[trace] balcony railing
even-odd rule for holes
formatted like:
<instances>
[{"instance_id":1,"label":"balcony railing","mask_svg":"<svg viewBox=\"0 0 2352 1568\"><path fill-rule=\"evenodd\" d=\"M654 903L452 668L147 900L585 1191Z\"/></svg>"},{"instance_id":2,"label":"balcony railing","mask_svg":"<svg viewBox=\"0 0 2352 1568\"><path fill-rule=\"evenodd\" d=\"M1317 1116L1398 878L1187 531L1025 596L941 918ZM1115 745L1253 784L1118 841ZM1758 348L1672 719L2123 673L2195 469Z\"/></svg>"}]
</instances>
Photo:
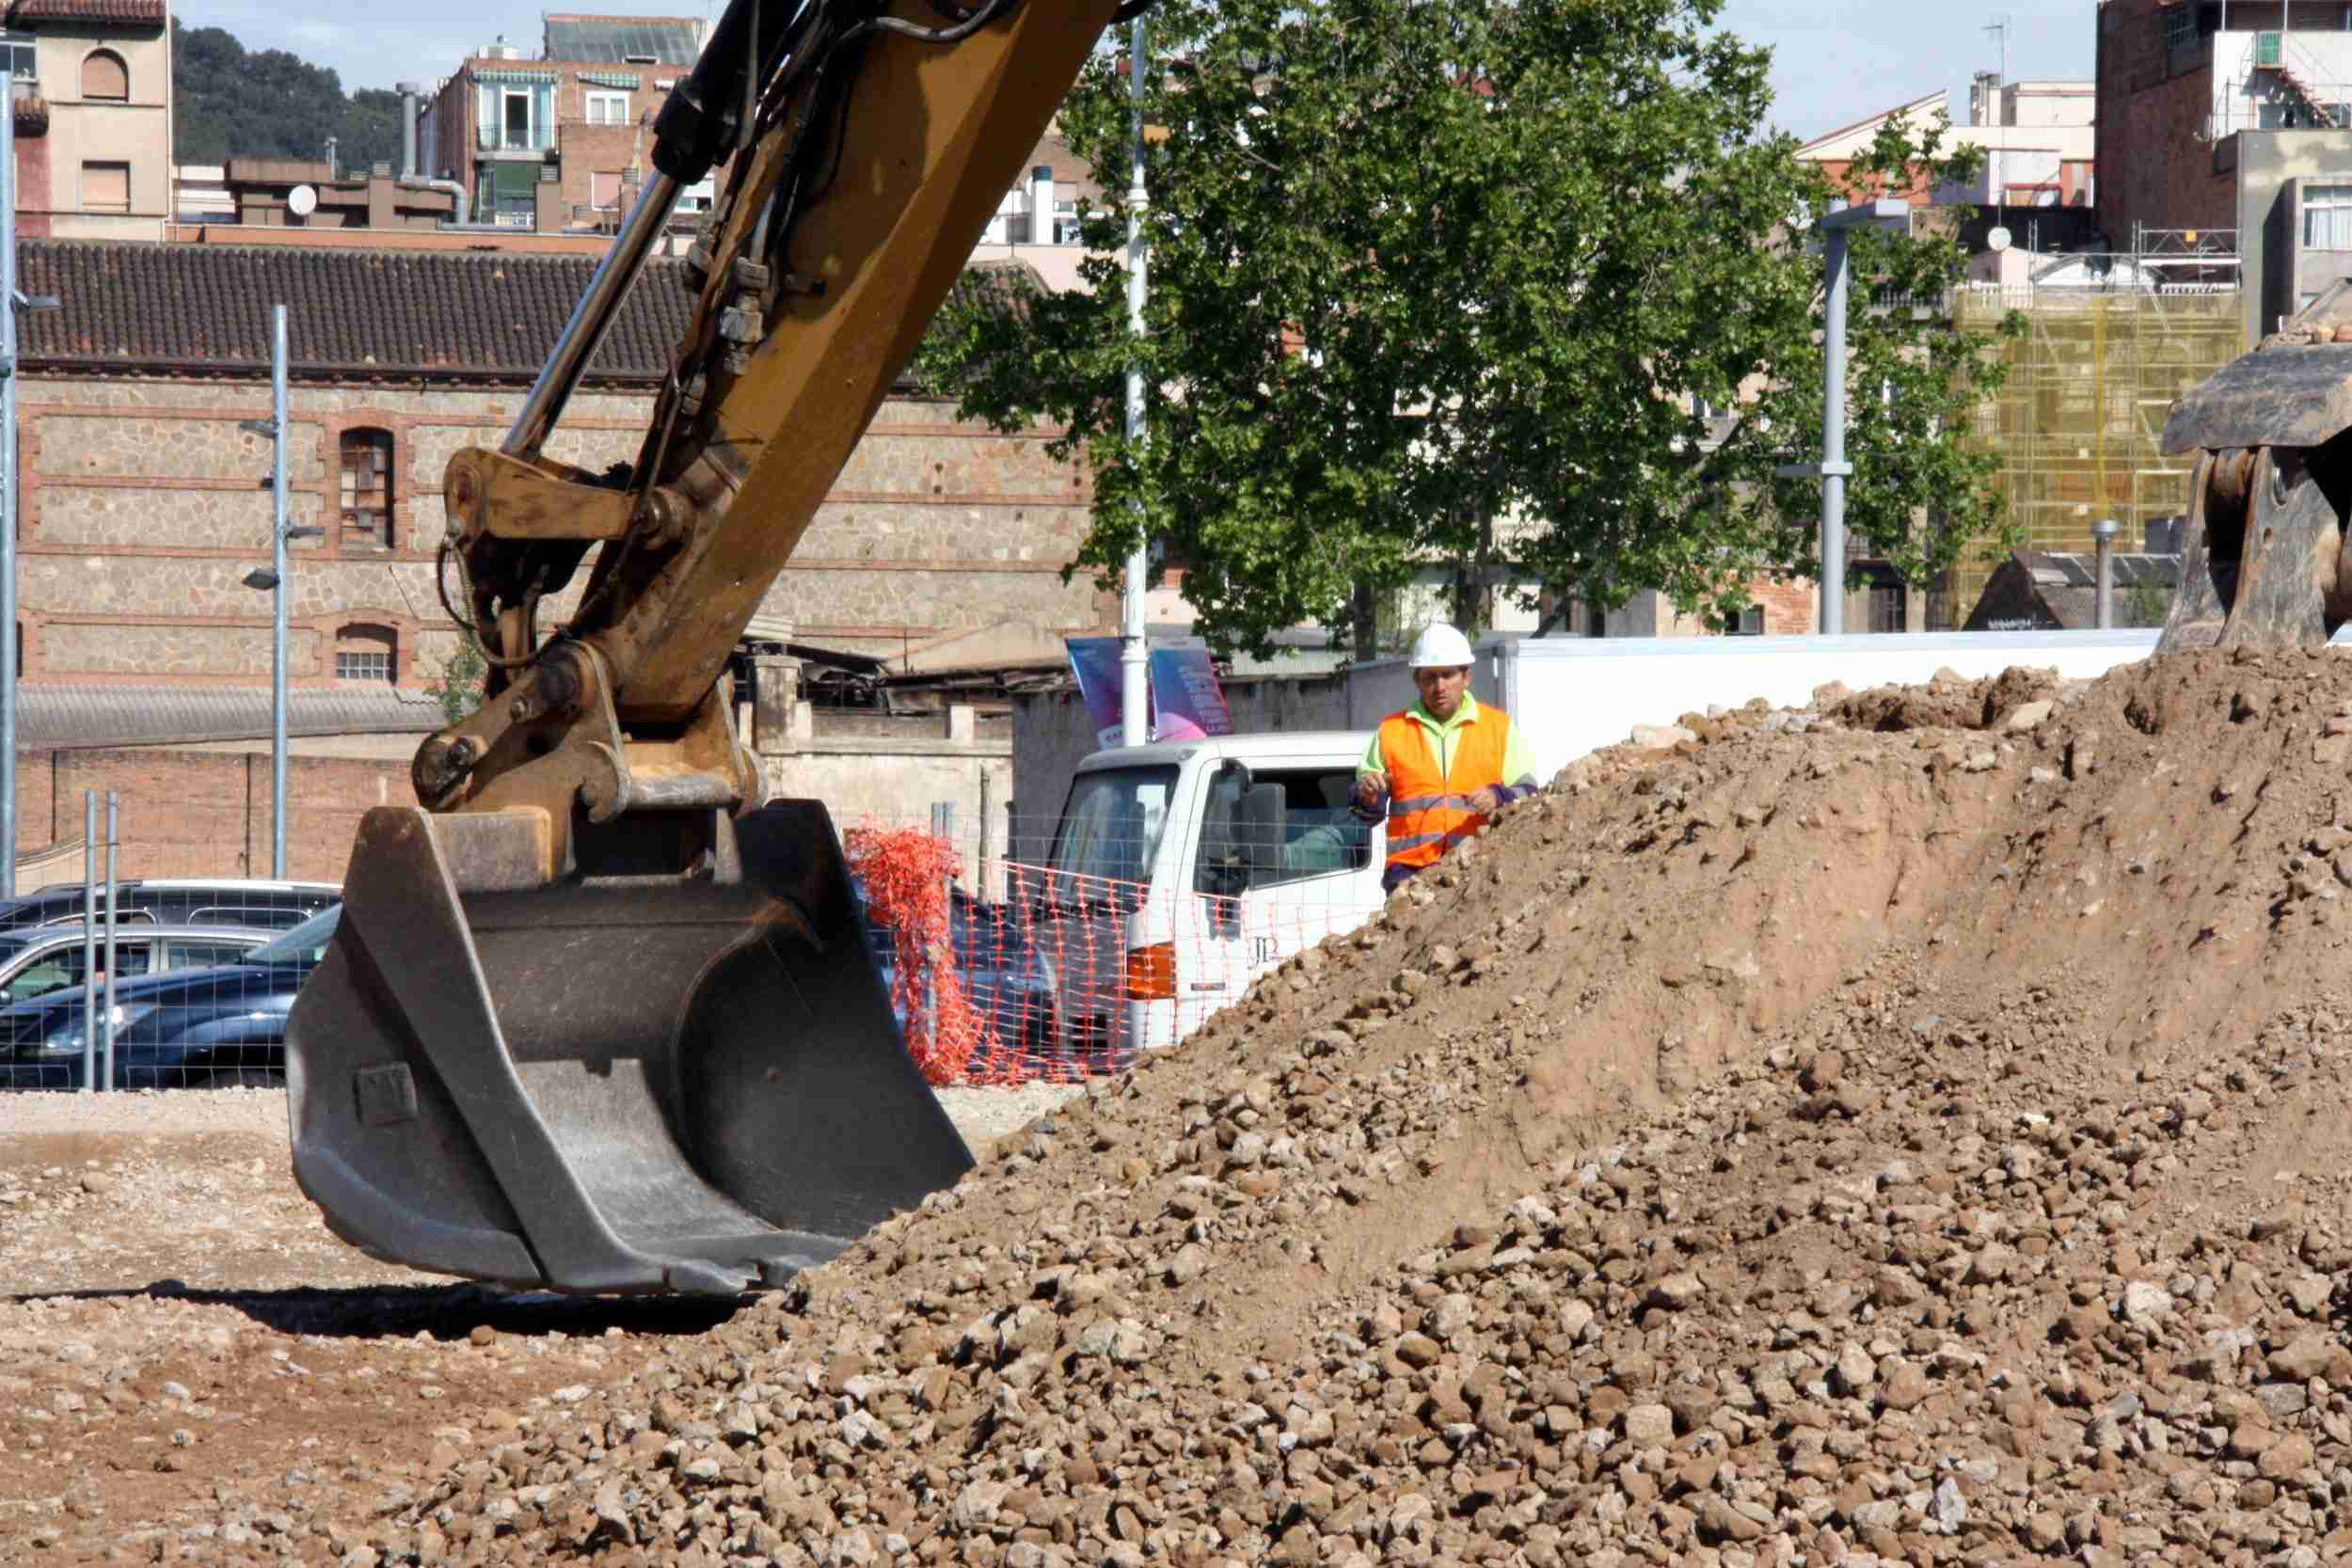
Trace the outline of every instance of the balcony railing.
<instances>
[{"instance_id":1,"label":"balcony railing","mask_svg":"<svg viewBox=\"0 0 2352 1568\"><path fill-rule=\"evenodd\" d=\"M554 145L552 135L543 130L517 131L487 126L478 129L478 150L486 152L545 152Z\"/></svg>"}]
</instances>

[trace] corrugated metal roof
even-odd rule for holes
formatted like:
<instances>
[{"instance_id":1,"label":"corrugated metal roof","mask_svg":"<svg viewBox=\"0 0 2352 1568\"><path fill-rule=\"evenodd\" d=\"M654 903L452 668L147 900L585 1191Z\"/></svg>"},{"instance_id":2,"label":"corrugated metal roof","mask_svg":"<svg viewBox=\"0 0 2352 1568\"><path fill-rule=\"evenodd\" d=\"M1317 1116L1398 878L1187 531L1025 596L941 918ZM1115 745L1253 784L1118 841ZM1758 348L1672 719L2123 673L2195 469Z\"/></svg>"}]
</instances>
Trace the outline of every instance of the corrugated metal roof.
<instances>
[{"instance_id":1,"label":"corrugated metal roof","mask_svg":"<svg viewBox=\"0 0 2352 1568\"><path fill-rule=\"evenodd\" d=\"M691 68L699 54L700 22L688 18L549 15L545 18L545 53L548 59L566 62L612 64L642 63Z\"/></svg>"},{"instance_id":2,"label":"corrugated metal roof","mask_svg":"<svg viewBox=\"0 0 2352 1568\"><path fill-rule=\"evenodd\" d=\"M29 751L268 738L272 732L271 693L266 689L114 685L83 686L27 683L19 689L19 746ZM446 722L437 700L386 686L289 690L288 733L295 736L429 733Z\"/></svg>"}]
</instances>

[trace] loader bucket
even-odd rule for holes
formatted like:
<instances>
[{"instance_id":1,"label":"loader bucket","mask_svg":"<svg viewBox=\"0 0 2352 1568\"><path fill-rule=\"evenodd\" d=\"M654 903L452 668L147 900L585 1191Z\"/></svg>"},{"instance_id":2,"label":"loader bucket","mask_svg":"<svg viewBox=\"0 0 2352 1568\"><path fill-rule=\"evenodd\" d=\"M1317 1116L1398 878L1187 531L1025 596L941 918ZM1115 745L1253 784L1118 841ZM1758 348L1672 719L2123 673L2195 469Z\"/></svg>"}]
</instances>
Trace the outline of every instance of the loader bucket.
<instances>
[{"instance_id":1,"label":"loader bucket","mask_svg":"<svg viewBox=\"0 0 2352 1568\"><path fill-rule=\"evenodd\" d=\"M338 1235L375 1258L435 1272L551 1291L729 1292L780 1283L969 1169L971 1156L909 1056L866 945L831 820L817 802L785 801L730 819L717 813L666 826L713 834L704 876L581 875L536 886L538 817L526 813L445 816L380 807L362 821L334 942L294 1003L286 1039L294 1175ZM660 817L625 818L639 846L662 836Z\"/></svg>"}]
</instances>

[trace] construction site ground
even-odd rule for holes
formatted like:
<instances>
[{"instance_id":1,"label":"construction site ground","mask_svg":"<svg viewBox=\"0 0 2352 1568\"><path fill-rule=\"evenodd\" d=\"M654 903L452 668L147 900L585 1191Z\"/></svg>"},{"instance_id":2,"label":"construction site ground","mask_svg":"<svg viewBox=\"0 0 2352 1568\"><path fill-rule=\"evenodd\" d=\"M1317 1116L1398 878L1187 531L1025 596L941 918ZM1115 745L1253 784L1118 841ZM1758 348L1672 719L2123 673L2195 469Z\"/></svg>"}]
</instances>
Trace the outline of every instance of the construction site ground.
<instances>
[{"instance_id":1,"label":"construction site ground","mask_svg":"<svg viewBox=\"0 0 2352 1568\"><path fill-rule=\"evenodd\" d=\"M2352 1057L2352 659L2304 653L2179 656L2063 689L2042 675L1819 697L1807 710L1686 716L1683 736L1592 756L1396 897L1374 925L1292 959L1186 1045L1066 1101L967 1105L981 1167L783 1291L722 1303L514 1295L379 1266L334 1242L290 1180L276 1096L126 1096L99 1111L0 1101L0 1562L801 1564L1456 1564L2288 1563L2352 1562L2352 1228L2344 1214Z\"/></svg>"}]
</instances>

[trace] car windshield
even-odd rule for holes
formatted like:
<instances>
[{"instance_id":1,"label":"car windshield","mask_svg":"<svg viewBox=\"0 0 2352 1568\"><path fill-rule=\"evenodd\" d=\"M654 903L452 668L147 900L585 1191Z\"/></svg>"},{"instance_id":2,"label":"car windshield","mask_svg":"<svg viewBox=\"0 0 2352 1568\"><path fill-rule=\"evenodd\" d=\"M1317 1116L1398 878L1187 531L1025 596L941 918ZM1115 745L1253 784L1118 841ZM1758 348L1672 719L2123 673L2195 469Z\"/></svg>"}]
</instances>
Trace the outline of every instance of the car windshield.
<instances>
[{"instance_id":1,"label":"car windshield","mask_svg":"<svg viewBox=\"0 0 2352 1568\"><path fill-rule=\"evenodd\" d=\"M340 920L341 907L338 903L304 921L270 942L251 950L242 960L246 963L264 964L299 962L317 963L321 960Z\"/></svg>"},{"instance_id":2,"label":"car windshield","mask_svg":"<svg viewBox=\"0 0 2352 1568\"><path fill-rule=\"evenodd\" d=\"M1180 769L1172 765L1095 770L1080 774L1073 782L1050 860L1051 870L1067 876L1137 883L1148 882ZM1090 890L1076 896L1100 896L1099 891Z\"/></svg>"}]
</instances>

